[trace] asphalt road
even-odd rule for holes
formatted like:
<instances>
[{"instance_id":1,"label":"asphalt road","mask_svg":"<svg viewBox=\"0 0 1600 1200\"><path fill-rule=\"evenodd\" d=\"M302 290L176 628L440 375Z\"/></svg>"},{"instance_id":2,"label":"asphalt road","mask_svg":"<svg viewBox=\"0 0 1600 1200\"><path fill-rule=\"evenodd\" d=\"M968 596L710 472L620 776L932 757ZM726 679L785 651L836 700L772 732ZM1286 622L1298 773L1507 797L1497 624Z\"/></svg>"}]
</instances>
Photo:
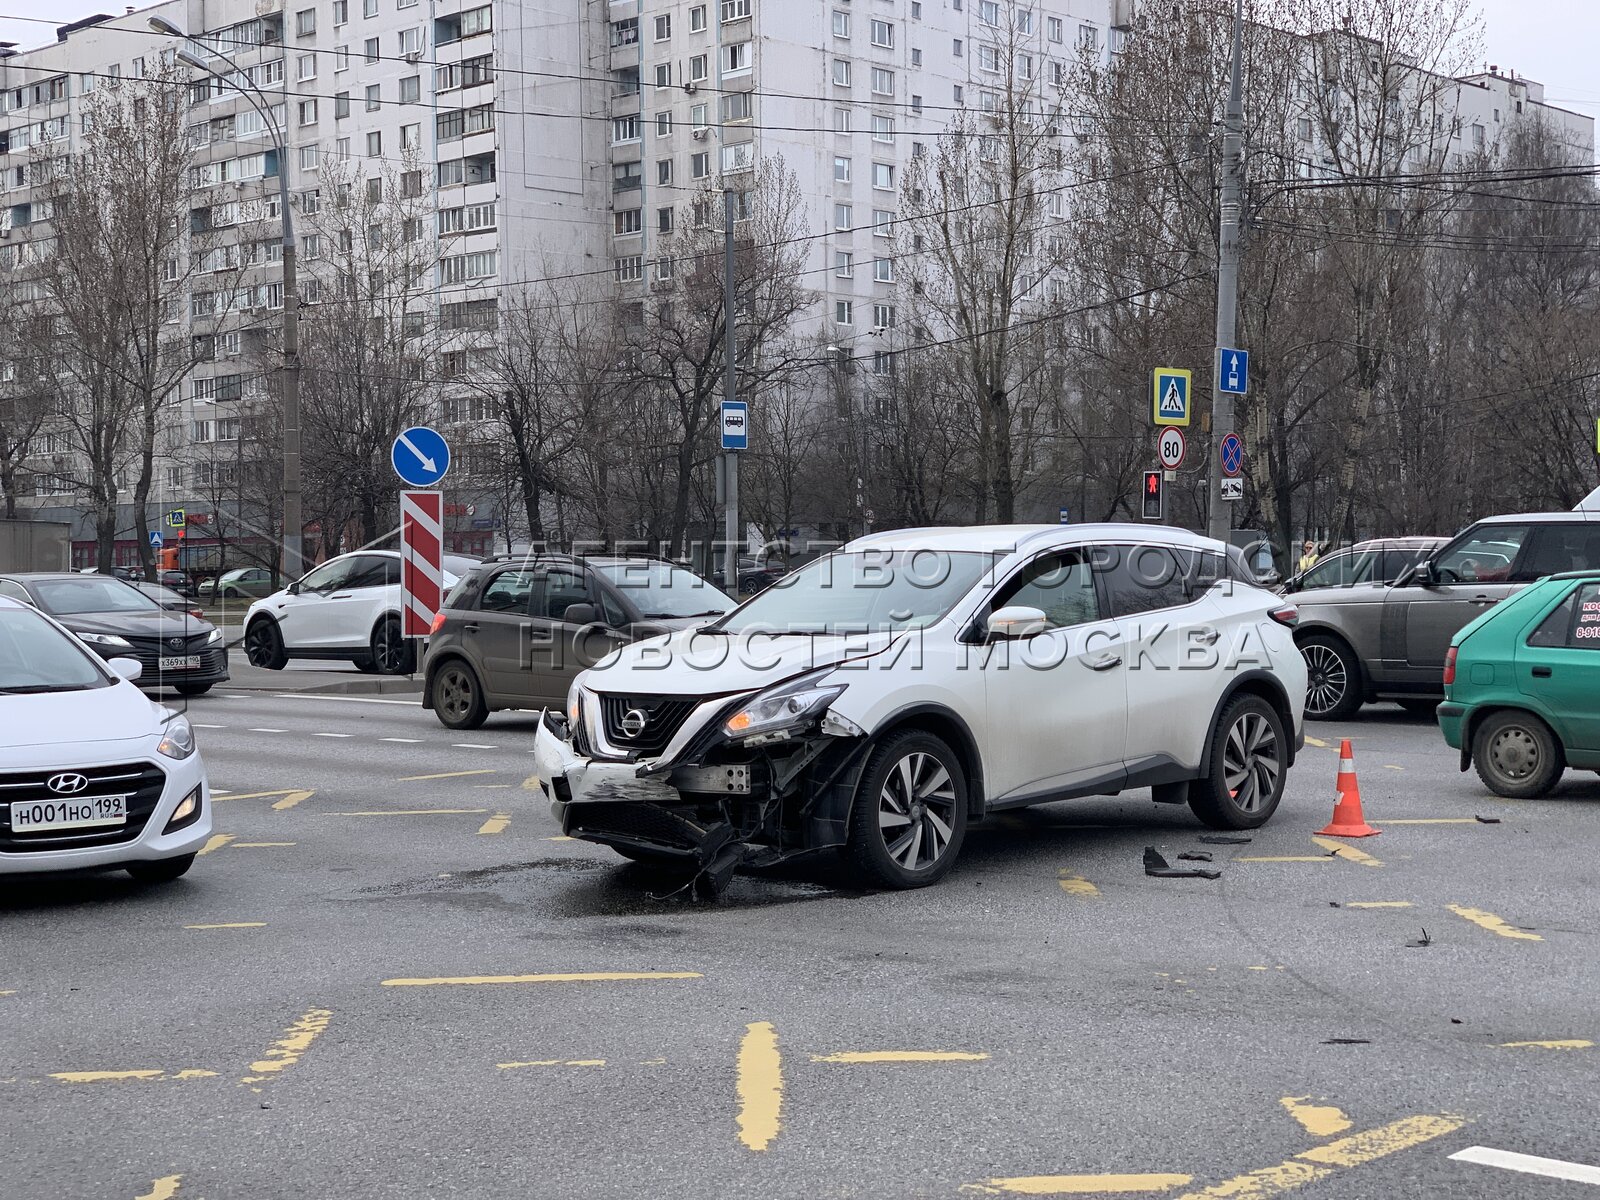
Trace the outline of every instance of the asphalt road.
<instances>
[{"instance_id":1,"label":"asphalt road","mask_svg":"<svg viewBox=\"0 0 1600 1200\"><path fill-rule=\"evenodd\" d=\"M1600 1197L1594 1187L1450 1158L1472 1147L1600 1164L1593 1108L1600 1071L1595 851L1600 779L1574 776L1547 802L1499 802L1456 765L1431 725L1387 709L1313 733L1278 816L1247 845L1203 845L1187 811L1154 807L1146 794L1037 808L973 830L957 871L930 891L864 895L847 890L827 866L737 882L720 903L698 903L598 847L563 840L524 783L532 719L505 714L471 735L446 732L410 698L242 693L226 688L191 705L220 803L214 845L181 883L144 889L122 878L0 884L0 1192L10 1200L277 1197L933 1197L1088 1194L1234 1197ZM1352 737L1369 818L1385 830L1335 858L1312 837L1331 815L1339 736ZM1220 880L1148 878L1140 865L1143 847L1213 853Z\"/></svg>"}]
</instances>

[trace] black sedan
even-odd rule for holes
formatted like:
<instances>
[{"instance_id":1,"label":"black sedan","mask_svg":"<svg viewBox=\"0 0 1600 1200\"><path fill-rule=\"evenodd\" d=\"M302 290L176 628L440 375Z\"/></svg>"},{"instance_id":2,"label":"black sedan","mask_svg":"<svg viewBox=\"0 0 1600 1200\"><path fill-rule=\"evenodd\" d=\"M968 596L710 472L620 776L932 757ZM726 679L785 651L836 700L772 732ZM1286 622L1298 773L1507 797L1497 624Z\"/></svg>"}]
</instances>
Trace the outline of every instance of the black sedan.
<instances>
[{"instance_id":1,"label":"black sedan","mask_svg":"<svg viewBox=\"0 0 1600 1200\"><path fill-rule=\"evenodd\" d=\"M199 695L229 678L227 652L223 633L209 622L163 608L157 601L119 579L91 574L20 573L0 576L0 594L31 604L52 616L103 658L136 658L144 666L138 685L145 689L173 688L185 696Z\"/></svg>"}]
</instances>

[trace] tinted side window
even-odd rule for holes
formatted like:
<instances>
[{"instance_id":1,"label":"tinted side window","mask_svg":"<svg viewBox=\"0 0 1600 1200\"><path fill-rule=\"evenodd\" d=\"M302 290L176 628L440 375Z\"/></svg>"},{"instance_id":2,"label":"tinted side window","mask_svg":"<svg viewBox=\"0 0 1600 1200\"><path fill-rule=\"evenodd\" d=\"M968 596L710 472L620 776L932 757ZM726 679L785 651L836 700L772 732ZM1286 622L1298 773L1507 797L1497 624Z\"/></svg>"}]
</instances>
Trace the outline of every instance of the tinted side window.
<instances>
[{"instance_id":1,"label":"tinted side window","mask_svg":"<svg viewBox=\"0 0 1600 1200\"><path fill-rule=\"evenodd\" d=\"M349 579L342 585L353 590L383 586L389 581L389 568L393 566L394 582L398 583L399 569L398 560L374 555L356 557Z\"/></svg>"},{"instance_id":2,"label":"tinted side window","mask_svg":"<svg viewBox=\"0 0 1600 1200\"><path fill-rule=\"evenodd\" d=\"M25 588L11 580L0 580L0 595L32 605L32 601Z\"/></svg>"},{"instance_id":3,"label":"tinted side window","mask_svg":"<svg viewBox=\"0 0 1600 1200\"><path fill-rule=\"evenodd\" d=\"M1517 568L1516 577L1519 581L1531 581L1548 575L1600 567L1600 525L1591 524L1541 526L1535 529L1529 550Z\"/></svg>"},{"instance_id":4,"label":"tinted side window","mask_svg":"<svg viewBox=\"0 0 1600 1200\"><path fill-rule=\"evenodd\" d=\"M322 592L336 590L346 584L356 559L339 559L321 565L305 576L301 584L302 590Z\"/></svg>"},{"instance_id":5,"label":"tinted side window","mask_svg":"<svg viewBox=\"0 0 1600 1200\"><path fill-rule=\"evenodd\" d=\"M1512 569L1529 534L1529 526L1489 525L1471 530L1445 549L1435 561L1436 575L1444 583L1510 582Z\"/></svg>"},{"instance_id":6,"label":"tinted side window","mask_svg":"<svg viewBox=\"0 0 1600 1200\"><path fill-rule=\"evenodd\" d=\"M620 628L629 624L629 619L622 604L608 589L602 587L598 589L603 617L607 625L614 628Z\"/></svg>"},{"instance_id":7,"label":"tinted side window","mask_svg":"<svg viewBox=\"0 0 1600 1200\"><path fill-rule=\"evenodd\" d=\"M1120 545L1097 548L1094 553L1096 570L1105 582L1113 617L1123 617L1161 609L1181 606L1190 602L1189 588L1177 561L1168 547L1151 545Z\"/></svg>"},{"instance_id":8,"label":"tinted side window","mask_svg":"<svg viewBox=\"0 0 1600 1200\"><path fill-rule=\"evenodd\" d=\"M1035 608L1044 612L1050 628L1062 628L1097 621L1101 616L1091 565L1080 552L1044 555L1030 564L998 594L991 607L1021 606Z\"/></svg>"},{"instance_id":9,"label":"tinted side window","mask_svg":"<svg viewBox=\"0 0 1600 1200\"><path fill-rule=\"evenodd\" d=\"M1571 647L1600 651L1600 585L1588 584L1579 588L1576 594L1576 610L1570 643Z\"/></svg>"},{"instance_id":10,"label":"tinted side window","mask_svg":"<svg viewBox=\"0 0 1600 1200\"><path fill-rule=\"evenodd\" d=\"M590 602L585 579L580 575L566 570L552 569L543 572L544 584L541 590L542 601L535 614L561 621L567 606Z\"/></svg>"},{"instance_id":11,"label":"tinted side window","mask_svg":"<svg viewBox=\"0 0 1600 1200\"><path fill-rule=\"evenodd\" d=\"M1529 647L1557 648L1566 646L1573 627L1573 618L1576 605L1576 593L1569 593L1564 601L1546 617L1527 639Z\"/></svg>"},{"instance_id":12,"label":"tinted side window","mask_svg":"<svg viewBox=\"0 0 1600 1200\"><path fill-rule=\"evenodd\" d=\"M1315 564L1302 578L1300 587L1308 589L1344 586L1348 583L1351 563L1351 554L1343 553L1331 557Z\"/></svg>"},{"instance_id":13,"label":"tinted side window","mask_svg":"<svg viewBox=\"0 0 1600 1200\"><path fill-rule=\"evenodd\" d=\"M483 611L528 614L531 609L531 601L535 586L534 573L529 570L507 570L495 575L487 584L479 601L478 608Z\"/></svg>"}]
</instances>

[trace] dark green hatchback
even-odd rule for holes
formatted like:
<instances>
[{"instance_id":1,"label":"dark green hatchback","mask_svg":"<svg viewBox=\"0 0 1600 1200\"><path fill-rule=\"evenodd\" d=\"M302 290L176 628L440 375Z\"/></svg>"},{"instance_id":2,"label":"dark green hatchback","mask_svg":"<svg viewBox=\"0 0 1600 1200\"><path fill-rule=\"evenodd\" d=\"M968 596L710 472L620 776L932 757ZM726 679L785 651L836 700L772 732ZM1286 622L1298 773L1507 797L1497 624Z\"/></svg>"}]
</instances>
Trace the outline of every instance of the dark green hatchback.
<instances>
[{"instance_id":1,"label":"dark green hatchback","mask_svg":"<svg viewBox=\"0 0 1600 1200\"><path fill-rule=\"evenodd\" d=\"M1500 796L1527 798L1548 794L1568 767L1600 771L1600 569L1547 577L1490 609L1457 634L1448 652L1444 676L1445 699L1436 711L1446 742L1461 751L1461 771L1472 764L1485 784Z\"/></svg>"}]
</instances>

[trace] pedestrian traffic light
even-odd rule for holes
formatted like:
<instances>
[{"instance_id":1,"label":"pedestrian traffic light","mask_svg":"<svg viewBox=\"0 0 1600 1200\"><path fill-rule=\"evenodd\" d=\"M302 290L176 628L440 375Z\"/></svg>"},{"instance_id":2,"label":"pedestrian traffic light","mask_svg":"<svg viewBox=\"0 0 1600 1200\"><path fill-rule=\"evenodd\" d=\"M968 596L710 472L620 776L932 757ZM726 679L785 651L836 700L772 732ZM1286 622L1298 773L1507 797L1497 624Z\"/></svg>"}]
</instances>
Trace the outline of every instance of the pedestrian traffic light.
<instances>
[{"instance_id":1,"label":"pedestrian traffic light","mask_svg":"<svg viewBox=\"0 0 1600 1200\"><path fill-rule=\"evenodd\" d=\"M1152 470L1143 472L1142 505L1142 518L1148 521L1162 521L1164 516L1163 478L1161 470Z\"/></svg>"}]
</instances>

